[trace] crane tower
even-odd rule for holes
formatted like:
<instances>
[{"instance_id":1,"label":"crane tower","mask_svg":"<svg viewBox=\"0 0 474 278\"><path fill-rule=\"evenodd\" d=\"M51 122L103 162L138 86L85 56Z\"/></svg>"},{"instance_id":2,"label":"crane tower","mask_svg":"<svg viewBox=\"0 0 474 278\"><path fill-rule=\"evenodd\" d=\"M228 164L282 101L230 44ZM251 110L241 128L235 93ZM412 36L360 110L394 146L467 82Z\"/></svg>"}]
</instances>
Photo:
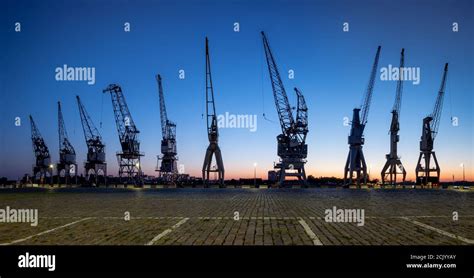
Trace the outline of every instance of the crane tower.
<instances>
[{"instance_id":1,"label":"crane tower","mask_svg":"<svg viewBox=\"0 0 474 278\"><path fill-rule=\"evenodd\" d=\"M125 180L126 184L130 183L136 186L141 186L143 183L141 165L140 160L143 155L140 151L140 143L138 139L139 130L137 129L130 113L120 86L116 84L110 84L107 88L103 90L103 93L110 93L114 112L115 120L121 146L121 151L116 154L119 166L119 177L121 181Z\"/></svg>"},{"instance_id":2,"label":"crane tower","mask_svg":"<svg viewBox=\"0 0 474 278\"><path fill-rule=\"evenodd\" d=\"M57 164L58 184L60 184L64 175L64 184L68 184L71 178L75 178L75 183L77 183L77 173L76 154L74 149L72 145L69 140L66 129L62 112L61 108L61 104L58 100L58 123L59 145L59 161Z\"/></svg>"},{"instance_id":3,"label":"crane tower","mask_svg":"<svg viewBox=\"0 0 474 278\"><path fill-rule=\"evenodd\" d=\"M295 177L301 182L303 186L306 186L306 175L304 166L306 162L307 154L307 145L305 142L308 131L308 109L303 94L296 88L294 88L297 98L297 106L296 119L294 119L285 89L278 70L275 60L264 32L261 32L266 59L274 98L275 104L279 118L282 133L277 136L277 153L281 160L274 166L278 176L278 186L282 187L285 186L286 177Z\"/></svg>"},{"instance_id":4,"label":"crane tower","mask_svg":"<svg viewBox=\"0 0 474 278\"><path fill-rule=\"evenodd\" d=\"M400 128L399 125L400 114L402 94L403 90L403 83L404 75L403 77L404 59L404 49L402 49L401 54L399 72L399 78L397 82L395 101L392 110L392 117L390 129L390 153L385 156L387 160L381 172L382 184L385 184L388 176L389 180L389 184L395 186L397 182L397 175L402 175L402 180L404 183L406 176L406 172L397 153L397 145L399 141L399 137L398 132Z\"/></svg>"},{"instance_id":5,"label":"crane tower","mask_svg":"<svg viewBox=\"0 0 474 278\"><path fill-rule=\"evenodd\" d=\"M381 48L381 46L378 46L373 65L367 89L364 95L361 107L353 109L353 113L351 131L348 139L348 143L350 146L349 152L344 170L344 186L347 187L353 182L353 174L356 173L356 183L359 188L360 186L360 182L362 178L365 185L367 181L367 168L362 148L364 142L364 138L363 134L367 121L374 86L378 65Z\"/></svg>"},{"instance_id":6,"label":"crane tower","mask_svg":"<svg viewBox=\"0 0 474 278\"><path fill-rule=\"evenodd\" d=\"M49 150L41 134L34 121L32 115L29 116L31 128L31 137L33 149L35 157L35 163L33 166L33 181L34 183L38 177L41 184L45 184L46 178L50 178L50 184L52 184L53 169L53 165L51 163L51 159L50 155Z\"/></svg>"},{"instance_id":7,"label":"crane tower","mask_svg":"<svg viewBox=\"0 0 474 278\"><path fill-rule=\"evenodd\" d=\"M420 153L416 168L416 183L423 186L430 185L439 185L440 177L440 168L434 151L433 150L435 137L438 133L445 91L448 68L448 62L445 65L440 87L434 107L433 112L428 116L423 119L422 134L420 144ZM431 168L431 158L433 158L435 166ZM431 176L432 171L437 175ZM423 159L424 165L421 164Z\"/></svg>"},{"instance_id":8,"label":"crane tower","mask_svg":"<svg viewBox=\"0 0 474 278\"><path fill-rule=\"evenodd\" d=\"M104 184L106 184L107 170L107 165L105 159L105 145L99 132L92 121L87 112L84 106L81 101L79 96L76 96L78 106L82 125L86 143L88 151L87 152L87 159L84 165L85 169L85 177L90 183L93 178L97 186L99 183L99 177L102 176Z\"/></svg>"},{"instance_id":9,"label":"crane tower","mask_svg":"<svg viewBox=\"0 0 474 278\"><path fill-rule=\"evenodd\" d=\"M224 166L221 151L218 142L218 136L219 138L217 119L215 106L213 86L212 82L210 58L209 53L208 39L206 36L205 43L206 69L206 112L207 130L209 142L209 145L206 152L202 169L202 175L205 188L208 186L210 173L214 172L218 173L218 180L220 187L224 186ZM213 155L216 159L216 167L211 167Z\"/></svg>"},{"instance_id":10,"label":"crane tower","mask_svg":"<svg viewBox=\"0 0 474 278\"><path fill-rule=\"evenodd\" d=\"M158 84L158 88L160 108L160 116L162 132L161 149L162 156L158 156L157 171L159 171L160 177L164 179L164 181L169 182L173 182L176 180L178 172L177 167L177 155L176 132L176 124L168 119L167 115L162 84L162 79L159 73L156 77ZM161 165L159 164L161 159Z\"/></svg>"}]
</instances>

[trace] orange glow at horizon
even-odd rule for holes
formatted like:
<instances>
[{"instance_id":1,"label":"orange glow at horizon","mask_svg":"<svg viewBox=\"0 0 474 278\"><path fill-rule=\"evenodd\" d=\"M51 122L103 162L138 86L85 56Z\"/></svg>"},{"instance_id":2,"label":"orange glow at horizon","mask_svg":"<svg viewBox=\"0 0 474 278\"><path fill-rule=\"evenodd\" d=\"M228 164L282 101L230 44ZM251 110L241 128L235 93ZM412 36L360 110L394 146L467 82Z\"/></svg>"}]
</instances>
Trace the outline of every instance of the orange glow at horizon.
<instances>
[{"instance_id":1,"label":"orange glow at horizon","mask_svg":"<svg viewBox=\"0 0 474 278\"><path fill-rule=\"evenodd\" d=\"M453 168L441 169L441 182L448 182L453 181L453 173L454 175L454 181L462 181L463 178L462 169L461 167L451 167ZM313 168L307 168L306 171L307 176L313 175L315 178L324 177L330 177L343 178L343 170L341 169L331 171L327 171L317 170ZM234 179L239 180L240 178L249 179L253 179L254 175L253 168L248 170L243 170L225 171L225 179L227 180ZM260 178L266 180L268 176L268 171L273 170L272 168L266 169L259 169L257 166L256 171L256 178ZM474 171L466 168L465 171L465 181L474 181ZM375 171L373 167L370 174L371 179L376 179L380 180L380 170ZM408 171L406 178L407 181L415 181L415 175L414 171ZM201 177L201 172L193 169L186 173L192 176ZM214 175L212 172L210 176L214 180ZM146 172L151 175L157 175L150 172Z\"/></svg>"}]
</instances>

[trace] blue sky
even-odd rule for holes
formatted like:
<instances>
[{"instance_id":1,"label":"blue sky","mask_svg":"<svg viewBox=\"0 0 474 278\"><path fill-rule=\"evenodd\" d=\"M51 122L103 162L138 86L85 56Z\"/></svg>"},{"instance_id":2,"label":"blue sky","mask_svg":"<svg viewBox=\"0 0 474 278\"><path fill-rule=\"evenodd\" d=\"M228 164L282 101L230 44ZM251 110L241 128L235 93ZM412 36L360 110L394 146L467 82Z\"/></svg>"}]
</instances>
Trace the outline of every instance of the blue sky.
<instances>
[{"instance_id":1,"label":"blue sky","mask_svg":"<svg viewBox=\"0 0 474 278\"><path fill-rule=\"evenodd\" d=\"M399 154L412 179L419 150L422 118L432 112L445 61L450 65L440 130L434 145L444 179L461 178L462 169L458 164L465 163L467 177L474 178L473 48L473 1L249 1L181 1L8 1L1 13L0 125L0 175L15 178L30 172L34 162L27 116L32 114L48 145L54 162L58 160L57 114L56 101L61 100L69 137L78 154L81 174L86 151L75 95L80 95L86 108L100 130L107 145L107 157L110 175L117 172L115 153L120 149L109 96L101 93L110 82L121 85L134 120L141 133L142 150L145 154L142 164L147 174L154 174L161 136L157 89L154 74L162 75L169 118L177 123L179 161L191 175L199 175L208 142L204 114L205 71L204 38L209 37L217 114L256 114L259 128L253 133L243 129L220 129L220 141L227 177L253 177L253 163L257 162L257 174L263 178L277 160L275 136L280 132L265 63L260 31L265 30L277 61L291 104L297 104L292 87L296 86L304 93L309 109L308 159L307 173L316 176L342 176L348 150L347 137L350 127L343 126L343 117L352 117L352 109L359 105L367 84L377 45L383 46L379 66L398 65L400 49L404 46L406 66L421 67L421 82L418 86L405 81L400 126ZM364 153L373 173L378 176L389 150L388 132L396 85L395 81L382 81L377 77L365 137ZM55 68L64 65L96 68L96 84L88 86L86 82L59 82L55 80ZM22 33L14 33L14 22L22 22ZM123 32L123 22L131 22L131 33ZM459 117L459 126L451 126L451 116ZM342 32L342 22L349 22L350 32ZM452 32L452 22L459 22L459 33ZM289 69L294 69L295 78L291 80L286 77ZM23 120L20 128L13 124L17 115ZM234 22L240 22L240 32L233 32ZM185 70L185 80L177 78L180 69ZM263 120L262 113L275 122Z\"/></svg>"}]
</instances>

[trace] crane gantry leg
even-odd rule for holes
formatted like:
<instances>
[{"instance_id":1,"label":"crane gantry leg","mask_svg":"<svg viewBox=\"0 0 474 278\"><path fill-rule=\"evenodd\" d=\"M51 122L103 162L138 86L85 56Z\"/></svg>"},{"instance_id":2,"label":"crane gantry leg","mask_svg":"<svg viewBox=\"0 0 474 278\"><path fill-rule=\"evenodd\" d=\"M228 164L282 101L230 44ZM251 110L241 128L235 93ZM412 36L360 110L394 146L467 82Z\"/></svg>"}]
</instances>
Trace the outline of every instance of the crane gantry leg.
<instances>
[{"instance_id":1,"label":"crane gantry leg","mask_svg":"<svg viewBox=\"0 0 474 278\"><path fill-rule=\"evenodd\" d=\"M203 165L202 170L203 181L205 182L204 186L208 186L209 179L210 177L209 176L211 172L217 172L218 174L218 179L220 186L223 186L224 180L224 168L223 161L221 153L221 151L218 145L216 144L211 143L208 147L206 151L205 157ZM215 169L211 169L212 159L214 155L216 159L216 164L217 168Z\"/></svg>"},{"instance_id":2,"label":"crane gantry leg","mask_svg":"<svg viewBox=\"0 0 474 278\"><path fill-rule=\"evenodd\" d=\"M426 151L420 153L416 169L416 178L417 184L423 187L428 185L435 186L439 185L440 177L440 168L436 156L435 152L430 152ZM431 157L432 157L435 165L431 169ZM423 159L424 165L420 164ZM436 175L434 176L430 173L435 173Z\"/></svg>"},{"instance_id":3,"label":"crane gantry leg","mask_svg":"<svg viewBox=\"0 0 474 278\"><path fill-rule=\"evenodd\" d=\"M355 171L356 177L355 181L358 188L360 188L362 178L365 185L367 182L367 168L364 156L361 145L355 145L350 147L350 150L346 161L344 179L344 186L347 187L353 183L353 175Z\"/></svg>"}]
</instances>

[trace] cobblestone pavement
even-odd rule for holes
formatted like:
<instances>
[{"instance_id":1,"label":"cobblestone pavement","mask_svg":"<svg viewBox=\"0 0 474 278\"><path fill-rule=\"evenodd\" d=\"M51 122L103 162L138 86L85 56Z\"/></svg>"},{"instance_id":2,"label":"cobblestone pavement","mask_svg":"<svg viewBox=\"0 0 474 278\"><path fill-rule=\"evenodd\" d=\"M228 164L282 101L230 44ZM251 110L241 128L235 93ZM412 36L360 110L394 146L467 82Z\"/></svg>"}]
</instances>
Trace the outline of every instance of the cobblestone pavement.
<instances>
[{"instance_id":1,"label":"cobblestone pavement","mask_svg":"<svg viewBox=\"0 0 474 278\"><path fill-rule=\"evenodd\" d=\"M0 190L0 208L39 209L39 226L33 227L28 223L0 223L0 244L49 244L72 245L90 244L107 245L344 245L457 245L474 244L474 193L445 190L398 189L394 190L371 189L367 190L346 189L109 189L56 188L52 189ZM330 223L325 221L325 210L335 207L339 209L364 209L365 215L364 226L359 226L355 223ZM459 216L458 220L453 219L454 211ZM130 220L124 220L129 212Z\"/></svg>"}]
</instances>

